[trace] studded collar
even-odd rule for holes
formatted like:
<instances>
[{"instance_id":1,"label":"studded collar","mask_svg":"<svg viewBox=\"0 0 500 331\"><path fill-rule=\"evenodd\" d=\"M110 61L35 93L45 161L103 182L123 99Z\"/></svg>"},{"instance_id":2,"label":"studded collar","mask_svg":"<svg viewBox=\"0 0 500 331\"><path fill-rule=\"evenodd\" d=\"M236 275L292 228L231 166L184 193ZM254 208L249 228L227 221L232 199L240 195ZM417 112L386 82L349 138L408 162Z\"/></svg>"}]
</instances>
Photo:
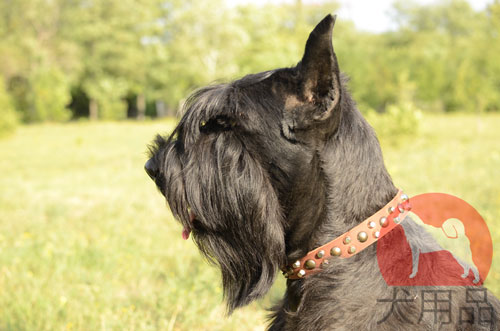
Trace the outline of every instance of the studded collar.
<instances>
[{"instance_id":1,"label":"studded collar","mask_svg":"<svg viewBox=\"0 0 500 331\"><path fill-rule=\"evenodd\" d=\"M302 258L282 268L283 274L287 279L298 279L303 278L321 271L323 266L331 262L336 258L348 258L353 256L360 252L387 234L403 220L411 209L408 196L399 190L396 196L386 205L381 209L358 225L330 242L309 252Z\"/></svg>"}]
</instances>

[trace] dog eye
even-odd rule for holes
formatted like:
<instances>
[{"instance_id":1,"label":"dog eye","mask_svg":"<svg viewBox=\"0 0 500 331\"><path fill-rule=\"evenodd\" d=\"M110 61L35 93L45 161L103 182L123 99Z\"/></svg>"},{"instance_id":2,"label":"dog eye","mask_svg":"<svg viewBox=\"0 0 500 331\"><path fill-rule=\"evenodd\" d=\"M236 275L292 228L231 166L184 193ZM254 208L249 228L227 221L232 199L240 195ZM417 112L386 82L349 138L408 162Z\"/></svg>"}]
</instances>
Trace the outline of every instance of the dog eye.
<instances>
[{"instance_id":1,"label":"dog eye","mask_svg":"<svg viewBox=\"0 0 500 331\"><path fill-rule=\"evenodd\" d=\"M225 131L231 130L237 126L237 121L227 116L225 116L221 115L210 119L207 121L201 121L200 124L200 131L205 133Z\"/></svg>"}]
</instances>

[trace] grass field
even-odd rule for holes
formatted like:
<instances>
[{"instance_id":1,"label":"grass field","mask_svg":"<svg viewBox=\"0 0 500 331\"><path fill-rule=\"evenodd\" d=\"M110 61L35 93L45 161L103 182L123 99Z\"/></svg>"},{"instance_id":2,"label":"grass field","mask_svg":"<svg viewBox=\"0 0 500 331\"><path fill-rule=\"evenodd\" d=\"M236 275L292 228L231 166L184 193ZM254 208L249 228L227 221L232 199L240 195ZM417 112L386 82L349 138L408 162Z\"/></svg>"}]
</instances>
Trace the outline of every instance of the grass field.
<instances>
[{"instance_id":1,"label":"grass field","mask_svg":"<svg viewBox=\"0 0 500 331\"><path fill-rule=\"evenodd\" d=\"M162 198L143 170L146 154L146 145L157 132L166 132L172 128L172 122L75 123L63 125L37 125L21 127L15 134L0 141L0 330L264 330L267 306L282 295L284 281L280 278L266 299L238 311L229 318L225 319L218 271L203 261L191 240L182 241L180 225L172 221ZM487 221L495 244L494 261L486 284L500 297L500 254L495 254L500 244L500 115L485 115L480 118L469 115L438 116L425 115L419 135L399 138L395 141L383 136L382 141L386 164L397 186L404 188L410 196L425 192L445 192L459 196L473 205Z\"/></svg>"}]
</instances>

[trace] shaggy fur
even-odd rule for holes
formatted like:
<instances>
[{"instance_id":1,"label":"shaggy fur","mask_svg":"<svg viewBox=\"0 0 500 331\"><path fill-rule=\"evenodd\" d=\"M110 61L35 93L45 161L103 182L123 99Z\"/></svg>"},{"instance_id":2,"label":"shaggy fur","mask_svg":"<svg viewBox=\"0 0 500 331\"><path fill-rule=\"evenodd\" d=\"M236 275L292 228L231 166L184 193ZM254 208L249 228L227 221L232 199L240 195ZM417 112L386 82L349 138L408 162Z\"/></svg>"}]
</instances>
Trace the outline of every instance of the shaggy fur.
<instances>
[{"instance_id":1,"label":"shaggy fur","mask_svg":"<svg viewBox=\"0 0 500 331\"><path fill-rule=\"evenodd\" d=\"M224 294L230 311L263 296L269 290L280 267L303 256L309 251L337 237L377 211L395 196L397 190L385 168L380 148L374 132L358 111L346 88L346 80L341 76L331 40L334 18L328 15L312 32L307 42L304 56L297 66L251 75L228 84L207 87L195 93L186 103L185 114L169 139L158 136L151 150L151 158L146 165L146 170L166 198L174 215L192 235L200 250L221 269ZM276 306L269 330L458 330L481 330L490 328L477 323L460 326L456 315L450 324L435 323L432 314L424 314L418 323L421 308L418 298L423 288L409 287L404 290L412 300L400 304L384 323L378 323L391 309L391 304L381 304L376 300L391 297L393 289L386 284L379 271L376 256L376 244L352 258L332 261L321 273L299 280L288 280L286 293L281 303ZM464 288L452 288L452 307L460 307L465 301ZM490 302L498 313L500 303L491 295Z\"/></svg>"}]
</instances>

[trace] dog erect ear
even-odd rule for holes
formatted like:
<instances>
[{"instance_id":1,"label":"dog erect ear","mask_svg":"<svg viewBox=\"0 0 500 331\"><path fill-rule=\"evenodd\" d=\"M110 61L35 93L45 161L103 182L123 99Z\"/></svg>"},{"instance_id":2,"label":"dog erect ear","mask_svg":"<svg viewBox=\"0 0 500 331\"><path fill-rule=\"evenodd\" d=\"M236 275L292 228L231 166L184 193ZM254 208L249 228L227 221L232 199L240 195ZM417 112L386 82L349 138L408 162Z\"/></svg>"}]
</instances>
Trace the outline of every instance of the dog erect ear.
<instances>
[{"instance_id":1,"label":"dog erect ear","mask_svg":"<svg viewBox=\"0 0 500 331\"><path fill-rule=\"evenodd\" d=\"M302 96L309 102L316 104L319 108L315 114L311 114L314 120L324 120L328 118L338 102L340 97L339 84L339 71L336 56L333 49L332 40L332 33L336 18L330 15L328 15L319 23L311 33L307 41L304 55L300 65L300 73L302 78L301 87Z\"/></svg>"},{"instance_id":2,"label":"dog erect ear","mask_svg":"<svg viewBox=\"0 0 500 331\"><path fill-rule=\"evenodd\" d=\"M301 61L297 66L298 76L299 80L297 88L288 98L285 102L285 108L288 114L292 116L293 122L289 128L293 131L295 129L304 129L315 123L320 123L330 118L339 103L340 97L340 78L337 60L333 49L332 40L332 33L336 18L337 16L327 15L315 28L311 33L306 43L305 52Z\"/></svg>"}]
</instances>

